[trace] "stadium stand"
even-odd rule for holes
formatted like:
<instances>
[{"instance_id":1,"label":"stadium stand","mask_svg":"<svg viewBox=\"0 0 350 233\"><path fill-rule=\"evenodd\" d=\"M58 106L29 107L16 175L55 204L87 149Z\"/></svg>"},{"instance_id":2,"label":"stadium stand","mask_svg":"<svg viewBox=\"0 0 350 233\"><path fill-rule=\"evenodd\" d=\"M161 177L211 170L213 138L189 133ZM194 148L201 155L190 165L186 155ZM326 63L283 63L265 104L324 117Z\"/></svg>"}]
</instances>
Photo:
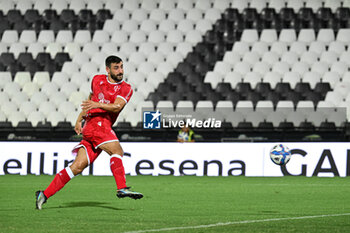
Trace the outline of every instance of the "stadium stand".
<instances>
[{"instance_id":1,"label":"stadium stand","mask_svg":"<svg viewBox=\"0 0 350 233\"><path fill-rule=\"evenodd\" d=\"M162 130L151 132L140 130L142 105L155 109L161 102L174 109L190 106L195 113L205 101L211 109L211 114L223 120L225 125L215 138L208 132L201 130L205 140L232 140L241 133L264 140L280 141L287 140L301 140L312 132L322 135L323 140L347 140L350 115L349 104L350 77L349 73L350 9L346 1L240 0L177 0L173 1L161 0L117 0L86 0L52 1L46 0L20 1L1 1L0 14L0 92L2 104L0 114L1 140L6 140L10 134L16 134L18 140L32 136L33 140L63 140L72 139L72 132L67 125L74 125L74 114L78 115L80 102L87 96L91 79L95 73L104 72L104 58L110 54L116 54L125 60L125 80L134 86L134 101L120 117L117 126L124 126L117 132L135 135L138 140L169 140L176 130ZM46 135L39 133L49 131Z\"/></svg>"}]
</instances>

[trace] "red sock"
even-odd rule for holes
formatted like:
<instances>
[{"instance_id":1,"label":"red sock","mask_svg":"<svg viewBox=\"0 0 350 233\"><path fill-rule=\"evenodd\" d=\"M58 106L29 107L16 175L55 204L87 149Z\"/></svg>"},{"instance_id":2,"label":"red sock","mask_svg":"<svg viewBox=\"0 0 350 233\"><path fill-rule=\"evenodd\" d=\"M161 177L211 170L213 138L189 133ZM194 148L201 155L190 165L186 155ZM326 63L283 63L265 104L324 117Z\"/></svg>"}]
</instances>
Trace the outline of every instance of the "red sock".
<instances>
[{"instance_id":1,"label":"red sock","mask_svg":"<svg viewBox=\"0 0 350 233\"><path fill-rule=\"evenodd\" d=\"M124 188L126 187L126 183L125 172L124 167L122 161L122 156L121 156L117 154L112 154L114 155L111 155L110 163L110 167L116 182L117 188L120 189Z\"/></svg>"},{"instance_id":2,"label":"red sock","mask_svg":"<svg viewBox=\"0 0 350 233\"><path fill-rule=\"evenodd\" d=\"M51 197L53 195L57 192L64 187L65 184L71 180L74 176L74 175L70 168L68 167L57 173L53 180L47 188L45 189L44 194L47 198Z\"/></svg>"}]
</instances>

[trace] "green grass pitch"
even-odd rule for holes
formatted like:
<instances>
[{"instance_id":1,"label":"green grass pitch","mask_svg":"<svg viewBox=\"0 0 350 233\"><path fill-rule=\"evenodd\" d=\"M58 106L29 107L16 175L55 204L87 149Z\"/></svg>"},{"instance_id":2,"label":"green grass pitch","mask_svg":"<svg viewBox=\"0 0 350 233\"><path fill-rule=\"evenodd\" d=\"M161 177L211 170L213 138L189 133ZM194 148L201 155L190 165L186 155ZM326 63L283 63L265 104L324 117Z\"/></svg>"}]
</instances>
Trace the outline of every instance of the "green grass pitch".
<instances>
[{"instance_id":1,"label":"green grass pitch","mask_svg":"<svg viewBox=\"0 0 350 233\"><path fill-rule=\"evenodd\" d=\"M54 176L28 176L6 175L0 177L0 232L129 232L133 231L140 232L350 232L350 178L285 177L273 178L225 177L161 176L157 177L147 176L127 176L127 184L133 186L134 190L142 192L145 196L142 200L118 199L115 195L115 185L113 177L81 176L76 177L46 203L41 211L35 210L35 190L46 188Z\"/></svg>"}]
</instances>

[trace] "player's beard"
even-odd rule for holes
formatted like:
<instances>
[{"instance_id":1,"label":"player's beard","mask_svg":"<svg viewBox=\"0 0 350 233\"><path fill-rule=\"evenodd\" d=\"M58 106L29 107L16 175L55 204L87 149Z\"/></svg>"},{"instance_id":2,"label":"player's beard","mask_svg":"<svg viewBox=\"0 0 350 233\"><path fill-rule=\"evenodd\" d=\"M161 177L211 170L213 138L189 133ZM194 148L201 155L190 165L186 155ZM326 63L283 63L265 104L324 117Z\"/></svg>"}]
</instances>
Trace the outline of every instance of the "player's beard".
<instances>
[{"instance_id":1,"label":"player's beard","mask_svg":"<svg viewBox=\"0 0 350 233\"><path fill-rule=\"evenodd\" d=\"M118 82L122 81L123 77L123 73L117 74L117 75L110 73L111 78L115 81Z\"/></svg>"}]
</instances>

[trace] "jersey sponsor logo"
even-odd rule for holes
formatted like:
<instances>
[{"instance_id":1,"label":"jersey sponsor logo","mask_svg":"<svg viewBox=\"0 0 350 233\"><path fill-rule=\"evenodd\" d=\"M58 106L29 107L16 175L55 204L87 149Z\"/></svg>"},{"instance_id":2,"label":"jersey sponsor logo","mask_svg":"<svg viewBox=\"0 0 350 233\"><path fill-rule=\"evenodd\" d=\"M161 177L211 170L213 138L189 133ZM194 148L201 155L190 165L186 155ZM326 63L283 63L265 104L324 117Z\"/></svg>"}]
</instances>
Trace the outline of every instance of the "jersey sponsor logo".
<instances>
[{"instance_id":1,"label":"jersey sponsor logo","mask_svg":"<svg viewBox=\"0 0 350 233\"><path fill-rule=\"evenodd\" d=\"M102 126L102 122L101 121L96 124L99 125L101 127Z\"/></svg>"},{"instance_id":2,"label":"jersey sponsor logo","mask_svg":"<svg viewBox=\"0 0 350 233\"><path fill-rule=\"evenodd\" d=\"M160 129L161 127L161 111L160 113L158 109L155 113L155 111L144 111L143 114L143 128L146 129Z\"/></svg>"},{"instance_id":3,"label":"jersey sponsor logo","mask_svg":"<svg viewBox=\"0 0 350 233\"><path fill-rule=\"evenodd\" d=\"M119 85L114 87L115 93L118 92L121 88L121 86Z\"/></svg>"}]
</instances>

